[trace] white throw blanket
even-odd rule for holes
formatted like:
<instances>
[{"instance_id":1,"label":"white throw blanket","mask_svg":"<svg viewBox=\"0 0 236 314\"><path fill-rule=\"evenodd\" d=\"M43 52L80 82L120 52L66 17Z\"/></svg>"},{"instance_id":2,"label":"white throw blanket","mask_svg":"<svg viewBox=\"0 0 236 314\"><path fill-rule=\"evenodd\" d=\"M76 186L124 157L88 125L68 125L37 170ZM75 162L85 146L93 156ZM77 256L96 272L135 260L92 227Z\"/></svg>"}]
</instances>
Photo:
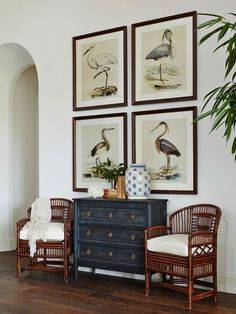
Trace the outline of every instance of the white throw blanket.
<instances>
[{"instance_id":1,"label":"white throw blanket","mask_svg":"<svg viewBox=\"0 0 236 314\"><path fill-rule=\"evenodd\" d=\"M30 256L33 257L36 251L36 240L42 240L45 242L47 239L47 235L48 225L51 219L51 212L50 199L46 198L37 198L31 206L31 217L29 222L27 222L26 227L28 227L28 238L30 250Z\"/></svg>"}]
</instances>

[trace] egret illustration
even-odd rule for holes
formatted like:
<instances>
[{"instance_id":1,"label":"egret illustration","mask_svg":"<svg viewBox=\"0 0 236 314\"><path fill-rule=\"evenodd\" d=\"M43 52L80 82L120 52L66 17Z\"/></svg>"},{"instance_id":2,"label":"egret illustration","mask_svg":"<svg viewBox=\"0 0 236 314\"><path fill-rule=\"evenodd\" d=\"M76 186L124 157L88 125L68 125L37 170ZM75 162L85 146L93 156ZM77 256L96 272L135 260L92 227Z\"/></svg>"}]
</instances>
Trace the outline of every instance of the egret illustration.
<instances>
[{"instance_id":1,"label":"egret illustration","mask_svg":"<svg viewBox=\"0 0 236 314\"><path fill-rule=\"evenodd\" d=\"M171 171L170 162L170 155L173 155L180 158L181 154L174 144L165 139L162 138L169 130L168 126L166 122L162 121L152 130L150 131L152 132L158 128L160 127L164 127L164 131L156 138L155 142L155 146L158 153L160 153L160 152L164 153L167 159L166 170L167 171Z\"/></svg>"},{"instance_id":2,"label":"egret illustration","mask_svg":"<svg viewBox=\"0 0 236 314\"><path fill-rule=\"evenodd\" d=\"M94 146L91 151L91 155L92 157L97 156L96 161L97 163L97 158L100 162L99 156L102 152L106 151L106 152L110 150L110 143L107 137L106 132L112 130L114 130L114 128L103 128L101 132L102 141L101 141Z\"/></svg>"},{"instance_id":3,"label":"egret illustration","mask_svg":"<svg viewBox=\"0 0 236 314\"><path fill-rule=\"evenodd\" d=\"M168 29L164 31L162 38L162 43L155 48L147 55L145 59L152 59L156 61L161 61L159 67L159 80L165 85L162 73L162 60L168 58L168 57L172 58L173 56L172 34L171 30Z\"/></svg>"},{"instance_id":4,"label":"egret illustration","mask_svg":"<svg viewBox=\"0 0 236 314\"><path fill-rule=\"evenodd\" d=\"M105 74L105 83L103 87L95 88L95 90L91 93L92 97L99 96L103 96L108 95L115 94L117 90L117 86L108 86L108 81L109 71L111 70L111 66L117 64L118 62L117 58L112 54L107 52L101 53L94 55L94 53L95 45L93 44L83 53L84 57L87 53L87 63L89 67L98 72L94 75L93 79L95 79L99 76L103 74Z\"/></svg>"}]
</instances>

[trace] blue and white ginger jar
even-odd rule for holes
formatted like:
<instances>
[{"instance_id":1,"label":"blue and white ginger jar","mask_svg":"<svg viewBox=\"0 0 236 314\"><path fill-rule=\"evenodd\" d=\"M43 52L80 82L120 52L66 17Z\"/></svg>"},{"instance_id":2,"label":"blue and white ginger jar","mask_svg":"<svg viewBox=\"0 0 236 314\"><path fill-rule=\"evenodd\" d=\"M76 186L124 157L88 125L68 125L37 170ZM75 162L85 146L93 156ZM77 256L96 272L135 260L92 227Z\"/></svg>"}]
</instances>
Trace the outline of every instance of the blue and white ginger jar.
<instances>
[{"instance_id":1,"label":"blue and white ginger jar","mask_svg":"<svg viewBox=\"0 0 236 314\"><path fill-rule=\"evenodd\" d=\"M131 164L129 168L127 168L125 175L125 186L126 192L128 199L145 199L149 198L151 190L151 181L150 170L147 168L145 164Z\"/></svg>"}]
</instances>

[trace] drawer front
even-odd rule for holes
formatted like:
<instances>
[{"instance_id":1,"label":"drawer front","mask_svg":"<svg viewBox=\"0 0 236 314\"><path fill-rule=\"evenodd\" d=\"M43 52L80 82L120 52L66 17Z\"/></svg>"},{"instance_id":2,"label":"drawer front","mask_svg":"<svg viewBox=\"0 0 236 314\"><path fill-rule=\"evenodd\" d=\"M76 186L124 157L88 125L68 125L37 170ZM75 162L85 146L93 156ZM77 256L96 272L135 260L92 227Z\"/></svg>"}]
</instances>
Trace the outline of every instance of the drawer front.
<instances>
[{"instance_id":1,"label":"drawer front","mask_svg":"<svg viewBox=\"0 0 236 314\"><path fill-rule=\"evenodd\" d=\"M117 224L123 224L134 226L140 226L144 227L146 224L145 214L145 210L143 209L137 209L131 208L133 209L113 208L98 208L83 206L85 207L80 207L79 215L78 220L79 218L79 222L98 223Z\"/></svg>"},{"instance_id":2,"label":"drawer front","mask_svg":"<svg viewBox=\"0 0 236 314\"><path fill-rule=\"evenodd\" d=\"M97 261L102 262L120 263L134 265L143 265L144 263L144 252L142 249L138 249L119 247L111 247L108 245L89 245L82 243L81 242L79 249L79 258L84 259Z\"/></svg>"},{"instance_id":3,"label":"drawer front","mask_svg":"<svg viewBox=\"0 0 236 314\"><path fill-rule=\"evenodd\" d=\"M105 228L90 226L92 225L81 225L79 229L79 239L81 240L96 241L101 241L109 243L110 242L133 244L142 245L144 244L144 231L142 230L128 229L114 228L106 227Z\"/></svg>"}]
</instances>

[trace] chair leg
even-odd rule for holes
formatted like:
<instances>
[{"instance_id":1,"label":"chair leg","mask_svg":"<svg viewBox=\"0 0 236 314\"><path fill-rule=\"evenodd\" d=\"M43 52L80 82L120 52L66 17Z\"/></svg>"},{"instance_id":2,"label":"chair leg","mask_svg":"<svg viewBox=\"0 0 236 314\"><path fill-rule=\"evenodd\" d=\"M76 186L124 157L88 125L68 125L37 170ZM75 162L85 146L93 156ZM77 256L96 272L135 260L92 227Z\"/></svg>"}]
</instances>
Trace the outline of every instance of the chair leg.
<instances>
[{"instance_id":1,"label":"chair leg","mask_svg":"<svg viewBox=\"0 0 236 314\"><path fill-rule=\"evenodd\" d=\"M217 298L217 274L215 271L213 274L213 284L214 298L214 302L216 302Z\"/></svg>"},{"instance_id":2,"label":"chair leg","mask_svg":"<svg viewBox=\"0 0 236 314\"><path fill-rule=\"evenodd\" d=\"M20 279L21 275L21 260L19 255L17 251L17 271L16 269L17 273L17 279Z\"/></svg>"},{"instance_id":3,"label":"chair leg","mask_svg":"<svg viewBox=\"0 0 236 314\"><path fill-rule=\"evenodd\" d=\"M145 295L148 296L150 292L150 283L151 275L149 271L147 269L145 272Z\"/></svg>"},{"instance_id":4,"label":"chair leg","mask_svg":"<svg viewBox=\"0 0 236 314\"><path fill-rule=\"evenodd\" d=\"M193 283L192 278L189 278L188 281L188 308L191 309L192 309L192 305L193 293Z\"/></svg>"},{"instance_id":5,"label":"chair leg","mask_svg":"<svg viewBox=\"0 0 236 314\"><path fill-rule=\"evenodd\" d=\"M68 260L67 256L64 256L63 262L64 266L63 264L64 270L64 281L67 282L68 282Z\"/></svg>"},{"instance_id":6,"label":"chair leg","mask_svg":"<svg viewBox=\"0 0 236 314\"><path fill-rule=\"evenodd\" d=\"M47 263L47 259L44 257L43 262L44 267L46 267ZM44 255L45 257L47 254L47 252L45 247L44 249Z\"/></svg>"}]
</instances>

